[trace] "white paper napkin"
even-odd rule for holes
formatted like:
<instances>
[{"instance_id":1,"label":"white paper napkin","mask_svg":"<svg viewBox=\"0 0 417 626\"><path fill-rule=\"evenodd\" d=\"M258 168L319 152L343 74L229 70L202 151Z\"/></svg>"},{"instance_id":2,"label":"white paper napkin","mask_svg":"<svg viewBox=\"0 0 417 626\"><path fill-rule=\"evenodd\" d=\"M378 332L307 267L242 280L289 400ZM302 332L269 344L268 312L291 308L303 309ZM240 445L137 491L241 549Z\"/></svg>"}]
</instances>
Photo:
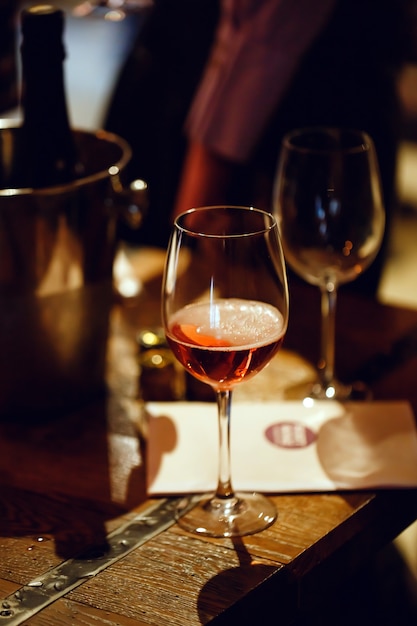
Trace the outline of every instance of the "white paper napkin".
<instances>
[{"instance_id":1,"label":"white paper napkin","mask_svg":"<svg viewBox=\"0 0 417 626\"><path fill-rule=\"evenodd\" d=\"M294 492L325 491L387 487L417 487L417 431L411 407L405 402L386 403L382 402L340 404L333 401L314 402L309 408L296 400L270 403L258 403L236 402L232 409L231 428L231 450L232 482L236 490L271 492ZM175 403L151 403L147 404L148 427L147 460L147 486L149 495L195 493L214 490L217 482L218 460L218 438L216 404L179 402Z\"/></svg>"}]
</instances>

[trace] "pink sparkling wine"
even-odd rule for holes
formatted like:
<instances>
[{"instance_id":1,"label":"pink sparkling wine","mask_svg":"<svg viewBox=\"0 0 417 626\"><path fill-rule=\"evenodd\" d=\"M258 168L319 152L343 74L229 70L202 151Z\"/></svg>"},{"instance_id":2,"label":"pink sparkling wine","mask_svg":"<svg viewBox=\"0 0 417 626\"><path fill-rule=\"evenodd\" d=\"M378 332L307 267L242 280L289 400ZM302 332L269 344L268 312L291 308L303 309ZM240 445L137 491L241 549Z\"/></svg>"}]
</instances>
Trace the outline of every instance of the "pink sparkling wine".
<instances>
[{"instance_id":1,"label":"pink sparkling wine","mask_svg":"<svg viewBox=\"0 0 417 626\"><path fill-rule=\"evenodd\" d=\"M167 336L168 342L178 361L192 374L198 379L219 389L229 389L237 383L254 375L262 369L278 351L282 343L285 331L283 316L277 308L263 302L238 299L220 299L212 302L194 303L186 306L175 313L169 321Z\"/></svg>"}]
</instances>

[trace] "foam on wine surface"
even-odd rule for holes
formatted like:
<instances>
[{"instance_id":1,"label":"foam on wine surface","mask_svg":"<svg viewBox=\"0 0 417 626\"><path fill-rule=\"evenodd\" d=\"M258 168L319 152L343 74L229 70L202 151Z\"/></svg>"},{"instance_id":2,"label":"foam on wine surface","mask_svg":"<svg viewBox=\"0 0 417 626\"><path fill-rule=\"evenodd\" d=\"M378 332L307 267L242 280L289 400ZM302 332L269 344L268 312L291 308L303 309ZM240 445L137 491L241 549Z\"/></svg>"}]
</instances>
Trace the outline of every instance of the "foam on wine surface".
<instances>
[{"instance_id":1,"label":"foam on wine surface","mask_svg":"<svg viewBox=\"0 0 417 626\"><path fill-rule=\"evenodd\" d=\"M282 314L273 306L263 302L238 299L224 299L213 302L194 303L185 307L174 314L170 320L169 328L175 333L176 338L193 345L205 346L211 349L230 347L255 347L278 340L282 336L284 324Z\"/></svg>"}]
</instances>

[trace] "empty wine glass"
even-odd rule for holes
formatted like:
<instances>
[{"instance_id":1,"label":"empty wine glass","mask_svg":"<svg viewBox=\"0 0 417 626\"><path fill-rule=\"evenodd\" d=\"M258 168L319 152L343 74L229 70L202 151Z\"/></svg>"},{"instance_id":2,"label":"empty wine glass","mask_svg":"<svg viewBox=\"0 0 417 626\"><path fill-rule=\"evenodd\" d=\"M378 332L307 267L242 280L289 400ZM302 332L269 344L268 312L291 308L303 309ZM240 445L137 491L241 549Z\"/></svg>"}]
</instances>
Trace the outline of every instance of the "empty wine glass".
<instances>
[{"instance_id":1,"label":"empty wine glass","mask_svg":"<svg viewBox=\"0 0 417 626\"><path fill-rule=\"evenodd\" d=\"M222 537L240 536L259 532L273 523L277 514L274 504L262 495L254 493L235 493L232 486L230 450L230 422L232 390L236 385L252 377L265 367L281 346L288 322L288 293L285 267L276 220L271 214L253 208L220 206L193 209L179 216L175 222L168 249L163 281L162 300L162 318L167 340L175 356L190 374L213 388L217 398L219 433L219 470L217 490L214 495L205 496L188 512L189 499L185 498L177 513L178 523L186 530L203 535ZM201 453L212 455L215 451L202 448ZM256 458L247 460L256 464Z\"/></svg>"},{"instance_id":2,"label":"empty wine glass","mask_svg":"<svg viewBox=\"0 0 417 626\"><path fill-rule=\"evenodd\" d=\"M298 275L311 284L318 286L321 292L322 331L321 336L321 357L318 364L320 379L308 395L316 399L330 398L344 400L354 397L353 385L344 385L335 377L335 320L337 292L339 285L356 279L371 263L379 250L384 232L385 218L378 164L373 142L367 134L361 131L319 127L295 130L284 137L277 170L274 193L274 208L278 221L287 263Z\"/></svg>"}]
</instances>

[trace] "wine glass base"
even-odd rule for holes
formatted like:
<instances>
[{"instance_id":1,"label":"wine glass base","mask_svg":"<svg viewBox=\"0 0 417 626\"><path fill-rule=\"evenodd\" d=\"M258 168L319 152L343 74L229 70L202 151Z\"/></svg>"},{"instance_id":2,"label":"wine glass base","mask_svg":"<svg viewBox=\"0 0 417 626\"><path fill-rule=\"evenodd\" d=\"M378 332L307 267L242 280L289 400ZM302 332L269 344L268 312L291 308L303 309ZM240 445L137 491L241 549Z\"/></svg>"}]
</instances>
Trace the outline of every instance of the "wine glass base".
<instances>
[{"instance_id":1,"label":"wine glass base","mask_svg":"<svg viewBox=\"0 0 417 626\"><path fill-rule=\"evenodd\" d=\"M316 400L333 400L342 402L353 401L368 401L372 399L372 395L370 390L364 383L357 381L348 385L347 385L335 380L325 386L319 382L315 383L307 395L307 397Z\"/></svg>"},{"instance_id":2,"label":"wine glass base","mask_svg":"<svg viewBox=\"0 0 417 626\"><path fill-rule=\"evenodd\" d=\"M187 531L195 534L213 537L238 537L258 533L272 525L277 518L277 512L275 507L269 499L258 493L236 493L232 498L224 499L213 496L204 496L190 509L193 498L184 498L177 507L176 520L180 527Z\"/></svg>"}]
</instances>

